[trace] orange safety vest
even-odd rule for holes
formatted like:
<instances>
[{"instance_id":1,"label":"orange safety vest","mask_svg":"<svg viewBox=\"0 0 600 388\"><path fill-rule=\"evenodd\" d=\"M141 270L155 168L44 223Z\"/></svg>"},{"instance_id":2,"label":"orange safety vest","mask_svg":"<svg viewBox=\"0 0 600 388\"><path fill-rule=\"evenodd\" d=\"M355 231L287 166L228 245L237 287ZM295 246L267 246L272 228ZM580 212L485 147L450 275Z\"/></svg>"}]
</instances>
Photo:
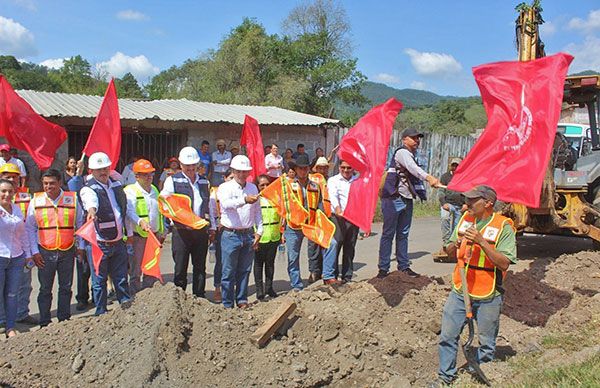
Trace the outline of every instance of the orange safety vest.
<instances>
[{"instance_id":1,"label":"orange safety vest","mask_svg":"<svg viewBox=\"0 0 600 388\"><path fill-rule=\"evenodd\" d=\"M475 299L484 299L492 296L497 288L501 287L506 271L500 271L486 255L480 245L476 244L467 244L467 240L463 239L457 254L457 264L455 267L453 275L453 287L457 292L461 292L462 288L459 266L464 265L469 295ZM504 225L508 224L514 229L512 220L495 212L488 223L481 228L480 232L486 241L494 247L499 239ZM464 234L467 229L476 224L475 217L466 212L461 218L457 226L457 231L459 235Z\"/></svg>"},{"instance_id":2,"label":"orange safety vest","mask_svg":"<svg viewBox=\"0 0 600 388\"><path fill-rule=\"evenodd\" d=\"M309 178L319 185L323 196L323 205L324 211L327 217L331 217L332 213L331 205L328 193L327 185L327 181L323 175L319 173L313 173L309 175Z\"/></svg>"},{"instance_id":3,"label":"orange safety vest","mask_svg":"<svg viewBox=\"0 0 600 388\"><path fill-rule=\"evenodd\" d=\"M74 243L74 237L76 213L76 205L77 201L75 192L64 192L56 205L50 200L44 192L34 193L33 205L35 210L35 218L38 229L38 233L39 245L48 250L60 250L65 251L71 248Z\"/></svg>"},{"instance_id":4,"label":"orange safety vest","mask_svg":"<svg viewBox=\"0 0 600 388\"><path fill-rule=\"evenodd\" d=\"M307 194L306 196L307 202L305 205L304 200L302 193L302 188L300 184L297 180L291 182L292 193L290 194L295 196L298 201L304 208L308 210L309 214L308 219L306 222L308 224L313 224L316 217L316 212L318 208L320 197L320 189L318 184L314 182L309 179L306 189ZM293 229L297 230L301 229L301 225L295 224L291 222L288 222L289 227ZM289 199L284 197L284 201L288 201Z\"/></svg>"},{"instance_id":5,"label":"orange safety vest","mask_svg":"<svg viewBox=\"0 0 600 388\"><path fill-rule=\"evenodd\" d=\"M29 193L29 189L26 187L18 187L14 198L14 203L18 205L24 216L25 217L26 217L28 209L31 199L31 194Z\"/></svg>"}]
</instances>

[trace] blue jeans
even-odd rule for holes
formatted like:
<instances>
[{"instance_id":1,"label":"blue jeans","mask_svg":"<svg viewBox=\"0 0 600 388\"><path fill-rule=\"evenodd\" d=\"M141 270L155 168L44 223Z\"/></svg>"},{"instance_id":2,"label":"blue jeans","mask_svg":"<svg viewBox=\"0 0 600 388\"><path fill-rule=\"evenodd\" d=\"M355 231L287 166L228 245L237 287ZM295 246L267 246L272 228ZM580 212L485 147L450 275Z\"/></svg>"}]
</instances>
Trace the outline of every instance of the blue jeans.
<instances>
[{"instance_id":1,"label":"blue jeans","mask_svg":"<svg viewBox=\"0 0 600 388\"><path fill-rule=\"evenodd\" d=\"M234 304L234 298L237 305L249 302L247 298L249 277L251 271L254 258L254 251L252 247L254 236L252 233L246 233L223 230L221 238L222 266L222 279L221 283L222 291L222 301L224 306L228 308L232 308Z\"/></svg>"},{"instance_id":2,"label":"blue jeans","mask_svg":"<svg viewBox=\"0 0 600 388\"><path fill-rule=\"evenodd\" d=\"M110 275L115 288L117 298L120 304L130 300L129 288L127 279L128 271L128 256L125 242L120 241L112 245L105 244L101 242L98 244L103 253L99 268L99 273L96 274L93 264L91 249L88 249L88 259L91 270L92 278L92 286L93 296L96 307L95 315L100 315L107 312L107 277Z\"/></svg>"},{"instance_id":3,"label":"blue jeans","mask_svg":"<svg viewBox=\"0 0 600 388\"><path fill-rule=\"evenodd\" d=\"M454 206L449 204L449 210L446 210L440 207L441 226L443 246L445 247L449 242L452 234L458 223L462 214L459 207Z\"/></svg>"},{"instance_id":4,"label":"blue jeans","mask_svg":"<svg viewBox=\"0 0 600 388\"><path fill-rule=\"evenodd\" d=\"M39 322L41 326L48 325L51 321L51 315L52 291L54 282L55 274L58 273L58 300L57 317L60 322L71 318L70 304L72 295L72 287L74 267L75 246L66 251L54 250L46 250L40 247L40 253L44 260L45 264L43 268L38 268L38 278L40 285L39 293L37 298L40 317Z\"/></svg>"},{"instance_id":5,"label":"blue jeans","mask_svg":"<svg viewBox=\"0 0 600 388\"><path fill-rule=\"evenodd\" d=\"M295 230L286 226L284 234L286 241L286 246L288 262L288 274L290 279L291 287L296 290L302 290L304 286L301 278L300 269L300 252L302 243L304 236L301 230Z\"/></svg>"},{"instance_id":6,"label":"blue jeans","mask_svg":"<svg viewBox=\"0 0 600 388\"><path fill-rule=\"evenodd\" d=\"M389 272L390 268L392 245L394 238L396 239L396 258L399 270L406 270L410 265L408 254L408 237L410 230L412 220L413 206L413 200L400 197L395 199L391 198L381 198L381 207L383 215L383 227L379 249L379 261L378 266L381 271Z\"/></svg>"},{"instance_id":7,"label":"blue jeans","mask_svg":"<svg viewBox=\"0 0 600 388\"><path fill-rule=\"evenodd\" d=\"M441 332L439 340L439 369L438 374L441 379L449 383L457 376L456 360L459 338L463 328L466 324L464 303L463 296L451 290L443 311ZM499 295L490 299L482 300L471 299L473 315L477 323L478 337L480 345L477 352L477 362L482 363L493 361L496 345L496 340L498 333L500 316L503 297Z\"/></svg>"},{"instance_id":8,"label":"blue jeans","mask_svg":"<svg viewBox=\"0 0 600 388\"><path fill-rule=\"evenodd\" d=\"M222 253L221 246L222 230L217 230L214 243L215 245L215 261L213 277L213 286L216 288L221 286L222 276Z\"/></svg>"},{"instance_id":9,"label":"blue jeans","mask_svg":"<svg viewBox=\"0 0 600 388\"><path fill-rule=\"evenodd\" d=\"M326 249L320 247L323 253L323 280L335 279L337 276L337 266L338 244L334 237L331 241L330 247Z\"/></svg>"},{"instance_id":10,"label":"blue jeans","mask_svg":"<svg viewBox=\"0 0 600 388\"><path fill-rule=\"evenodd\" d=\"M24 254L20 256L15 258L0 257L0 291L2 291L3 310L2 312L5 318L6 330L14 329L17 316L18 293L25 262Z\"/></svg>"}]
</instances>

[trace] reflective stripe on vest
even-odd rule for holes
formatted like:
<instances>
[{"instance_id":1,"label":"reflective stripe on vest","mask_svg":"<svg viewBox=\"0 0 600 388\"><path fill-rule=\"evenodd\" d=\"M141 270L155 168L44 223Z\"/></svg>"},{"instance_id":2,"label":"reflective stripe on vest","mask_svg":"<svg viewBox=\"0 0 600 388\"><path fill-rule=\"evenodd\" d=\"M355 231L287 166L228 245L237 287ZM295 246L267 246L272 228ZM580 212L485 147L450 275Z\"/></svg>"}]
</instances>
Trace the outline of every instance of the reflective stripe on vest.
<instances>
[{"instance_id":1,"label":"reflective stripe on vest","mask_svg":"<svg viewBox=\"0 0 600 388\"><path fill-rule=\"evenodd\" d=\"M41 192L34 194L33 204L35 211L35 218L38 228L38 235L39 245L47 250L60 250L65 251L70 249L74 244L74 237L76 213L76 205L77 201L75 192L64 192L56 205L49 199L45 193Z\"/></svg>"},{"instance_id":2,"label":"reflective stripe on vest","mask_svg":"<svg viewBox=\"0 0 600 388\"><path fill-rule=\"evenodd\" d=\"M475 299L484 299L493 296L494 292L501 287L503 279L506 274L506 271L500 271L487 256L484 251L478 244L467 244L467 240L463 239L457 254L458 262L454 269L453 278L453 287L457 292L461 292L462 288L462 284L460 276L459 265L464 265L468 288L470 296ZM512 227L512 220L494 212L489 222L480 229L480 233L494 249L502 232L503 227L507 224ZM459 236L464 234L467 229L476 224L476 219L467 212L461 218L457 226L457 232Z\"/></svg>"},{"instance_id":3,"label":"reflective stripe on vest","mask_svg":"<svg viewBox=\"0 0 600 388\"><path fill-rule=\"evenodd\" d=\"M299 202L309 213L307 223L312 225L316 217L316 211L318 207L320 197L319 192L319 186L315 183L309 180L306 189L306 204L304 199L302 186L296 181L291 182L291 186L293 191L292 193L285 193L288 191L283 184L284 192L284 202L286 206L286 210L289 210L288 197L290 195L295 195ZM288 224L291 229L301 229L301 225L297 225L290 222Z\"/></svg>"},{"instance_id":4,"label":"reflective stripe on vest","mask_svg":"<svg viewBox=\"0 0 600 388\"><path fill-rule=\"evenodd\" d=\"M321 190L323 198L323 208L325 213L327 217L331 217L332 213L331 204L329 197L327 186L327 181L323 175L319 173L309 174L309 179L313 180L314 182L318 184Z\"/></svg>"},{"instance_id":5,"label":"reflective stripe on vest","mask_svg":"<svg viewBox=\"0 0 600 388\"><path fill-rule=\"evenodd\" d=\"M263 224L263 233L259 242L264 243L280 241L281 237L281 232L280 227L281 223L281 219L276 210L265 198L260 197L261 212L262 216Z\"/></svg>"},{"instance_id":6,"label":"reflective stripe on vest","mask_svg":"<svg viewBox=\"0 0 600 388\"><path fill-rule=\"evenodd\" d=\"M32 198L28 188L24 187L19 187L14 197L14 203L19 206L20 209L24 216L25 217L26 217L31 199Z\"/></svg>"},{"instance_id":7,"label":"reflective stripe on vest","mask_svg":"<svg viewBox=\"0 0 600 388\"><path fill-rule=\"evenodd\" d=\"M137 184L132 184L125 187L125 191L129 191L136 196L136 203L135 210L138 217L144 220L149 223L149 213L146 200L141 190ZM162 214L157 210L158 222L158 233L161 234L164 232L164 222ZM139 234L142 237L146 238L149 234L141 228L139 225L135 225L135 233ZM151 189L155 194L158 199L159 194L158 189L153 185L151 185Z\"/></svg>"}]
</instances>

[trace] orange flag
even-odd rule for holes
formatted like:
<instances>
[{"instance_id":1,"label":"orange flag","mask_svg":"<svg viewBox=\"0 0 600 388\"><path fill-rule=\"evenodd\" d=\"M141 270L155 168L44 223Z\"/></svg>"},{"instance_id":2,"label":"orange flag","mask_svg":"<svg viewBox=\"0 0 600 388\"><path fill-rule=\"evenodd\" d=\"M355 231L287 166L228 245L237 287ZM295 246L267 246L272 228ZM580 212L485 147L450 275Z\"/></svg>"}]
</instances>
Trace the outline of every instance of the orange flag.
<instances>
[{"instance_id":1,"label":"orange flag","mask_svg":"<svg viewBox=\"0 0 600 388\"><path fill-rule=\"evenodd\" d=\"M97 275L99 272L99 268L103 253L99 247L97 243L97 239L95 227L93 220L90 219L79 229L74 233L89 242L92 247L92 259L95 272Z\"/></svg>"},{"instance_id":2,"label":"orange flag","mask_svg":"<svg viewBox=\"0 0 600 388\"><path fill-rule=\"evenodd\" d=\"M190 227L193 229L201 229L210 223L192 212L191 206L191 200L188 196L180 194L173 194L167 197L159 196L158 198L159 210L163 216L173 220L173 221Z\"/></svg>"},{"instance_id":3,"label":"orange flag","mask_svg":"<svg viewBox=\"0 0 600 388\"><path fill-rule=\"evenodd\" d=\"M266 199L275 207L278 214L290 222L296 224L300 224L305 221L309 214L307 210L300 203L293 193L290 183L285 174L273 181L273 182L263 190L261 191L260 195Z\"/></svg>"},{"instance_id":4,"label":"orange flag","mask_svg":"<svg viewBox=\"0 0 600 388\"><path fill-rule=\"evenodd\" d=\"M161 245L156 237L153 232L149 231L148 233L148 237L146 241L144 253L141 265L142 274L154 277L160 280L161 284L164 284L160 269L160 251Z\"/></svg>"},{"instance_id":5,"label":"orange flag","mask_svg":"<svg viewBox=\"0 0 600 388\"><path fill-rule=\"evenodd\" d=\"M329 248L330 244L335 232L335 224L319 209L317 209L316 214L315 220L313 225L306 224L302 224L302 231L305 236L310 240L314 242L324 248Z\"/></svg>"}]
</instances>

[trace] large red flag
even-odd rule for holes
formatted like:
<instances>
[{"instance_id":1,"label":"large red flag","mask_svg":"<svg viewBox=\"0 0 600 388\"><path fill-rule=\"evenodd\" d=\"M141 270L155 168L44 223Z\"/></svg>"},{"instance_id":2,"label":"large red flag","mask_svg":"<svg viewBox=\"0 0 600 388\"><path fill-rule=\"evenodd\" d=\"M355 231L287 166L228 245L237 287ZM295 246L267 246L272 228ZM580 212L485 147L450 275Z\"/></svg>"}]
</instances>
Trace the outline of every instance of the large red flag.
<instances>
[{"instance_id":1,"label":"large red flag","mask_svg":"<svg viewBox=\"0 0 600 388\"><path fill-rule=\"evenodd\" d=\"M0 74L0 136L4 136L9 144L13 147L28 152L41 170L48 169L53 161L57 150L67 138L65 129L60 126L46 120L36 113L26 101L16 93L6 79Z\"/></svg>"},{"instance_id":2,"label":"large red flag","mask_svg":"<svg viewBox=\"0 0 600 388\"><path fill-rule=\"evenodd\" d=\"M555 55L527 62L501 62L483 65L474 68L473 73L478 84L488 119L488 123L484 131L467 156L459 166L452 179L449 188L456 191L467 191L477 185L484 184L491 186L496 190L498 198L503 201L520 203L532 207L539 207L542 185L554 140L561 109L565 76L573 57L567 54L560 53Z\"/></svg>"},{"instance_id":3,"label":"large red flag","mask_svg":"<svg viewBox=\"0 0 600 388\"><path fill-rule=\"evenodd\" d=\"M351 184L348 201L342 216L365 231L370 232L371 226L377 203L380 181L384 171L394 122L403 105L400 101L391 98L384 103L373 108L357 122L355 126L342 138L338 152L338 157L350 164L361 176Z\"/></svg>"},{"instance_id":4,"label":"large red flag","mask_svg":"<svg viewBox=\"0 0 600 388\"><path fill-rule=\"evenodd\" d=\"M240 140L240 145L246 147L246 151L252 167L253 168L247 180L250 182L254 181L256 177L262 174L266 174L266 170L264 148L258 122L253 118L251 116L245 115L244 123Z\"/></svg>"},{"instance_id":5,"label":"large red flag","mask_svg":"<svg viewBox=\"0 0 600 388\"><path fill-rule=\"evenodd\" d=\"M96 232L93 220L88 220L82 227L74 233L79 236L85 240L89 242L92 248L92 259L95 272L97 275L99 272L99 267L103 254L97 243L97 239Z\"/></svg>"},{"instance_id":6,"label":"large red flag","mask_svg":"<svg viewBox=\"0 0 600 388\"><path fill-rule=\"evenodd\" d=\"M114 170L118 162L121 150L121 127L117 95L113 78L109 83L101 106L90 133L86 144L82 152L88 156L96 152L103 152L107 154L112 162L111 168Z\"/></svg>"},{"instance_id":7,"label":"large red flag","mask_svg":"<svg viewBox=\"0 0 600 388\"><path fill-rule=\"evenodd\" d=\"M161 283L164 283L160 269L160 252L161 244L153 233L149 231L145 246L141 267L142 273L159 279Z\"/></svg>"}]
</instances>

